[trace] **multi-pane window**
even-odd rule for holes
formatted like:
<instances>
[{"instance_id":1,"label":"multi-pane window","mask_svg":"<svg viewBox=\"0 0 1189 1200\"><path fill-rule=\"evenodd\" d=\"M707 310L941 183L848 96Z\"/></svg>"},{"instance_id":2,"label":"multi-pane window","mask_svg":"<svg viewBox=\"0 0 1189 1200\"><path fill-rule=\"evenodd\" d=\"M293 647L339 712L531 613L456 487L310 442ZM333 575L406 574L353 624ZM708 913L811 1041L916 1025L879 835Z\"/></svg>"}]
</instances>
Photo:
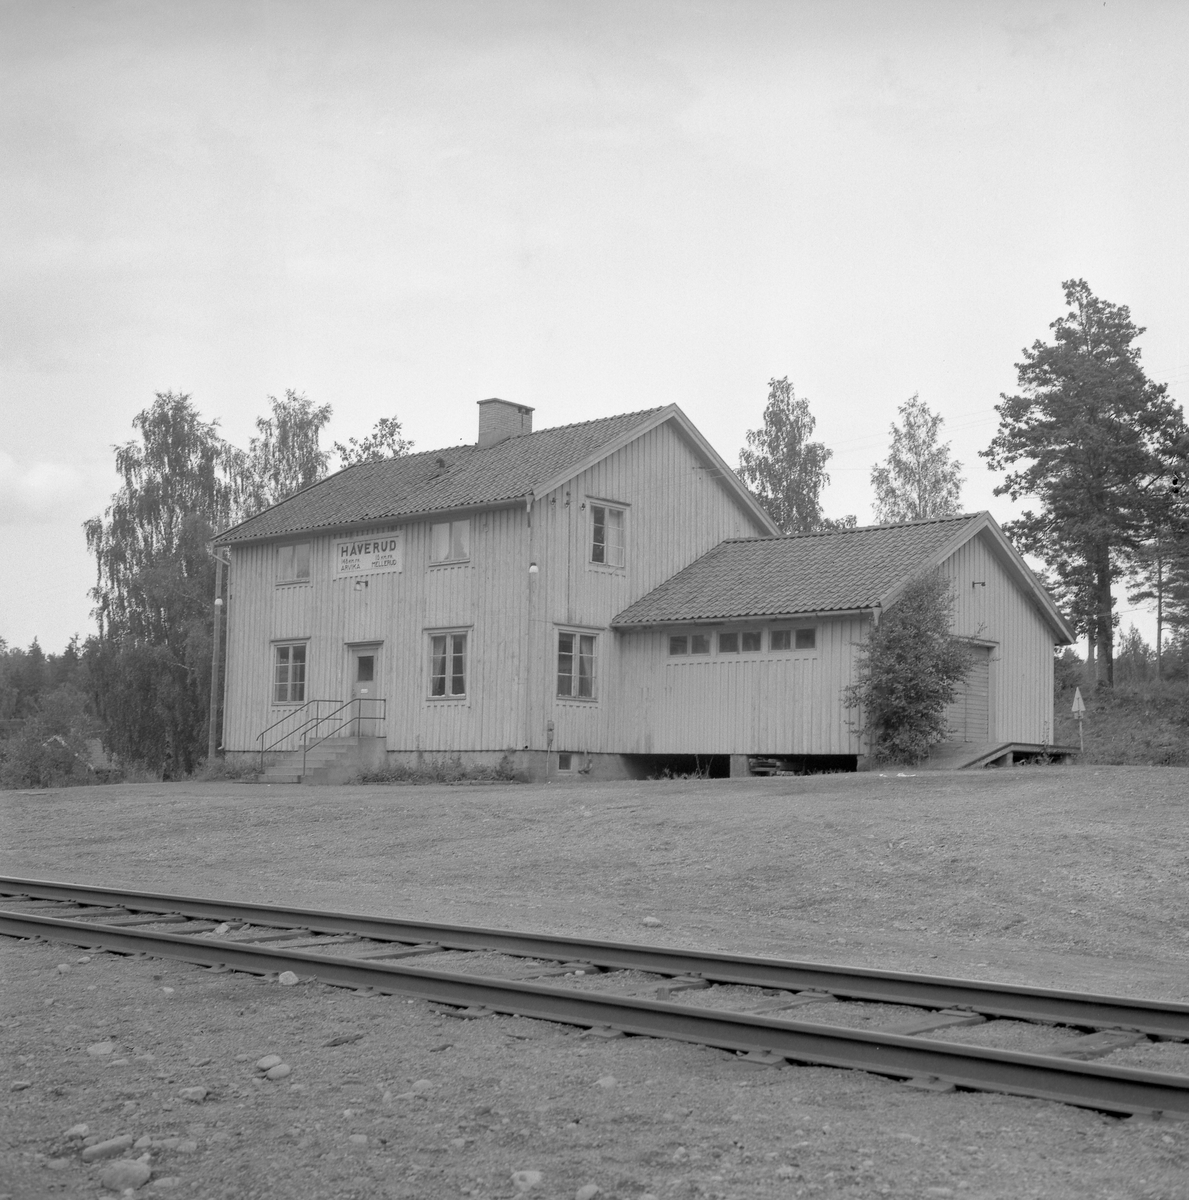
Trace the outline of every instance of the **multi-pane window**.
<instances>
[{"instance_id":1,"label":"multi-pane window","mask_svg":"<svg viewBox=\"0 0 1189 1200\"><path fill-rule=\"evenodd\" d=\"M278 547L277 572L277 582L307 582L310 578L310 558L311 544L307 542L282 545Z\"/></svg>"},{"instance_id":2,"label":"multi-pane window","mask_svg":"<svg viewBox=\"0 0 1189 1200\"><path fill-rule=\"evenodd\" d=\"M430 563L441 563L467 560L470 556L470 519L433 523L430 533Z\"/></svg>"},{"instance_id":3,"label":"multi-pane window","mask_svg":"<svg viewBox=\"0 0 1189 1200\"><path fill-rule=\"evenodd\" d=\"M816 645L816 631L814 627L795 629L773 629L770 634L770 649L774 651L796 649L814 649Z\"/></svg>"},{"instance_id":4,"label":"multi-pane window","mask_svg":"<svg viewBox=\"0 0 1189 1200\"><path fill-rule=\"evenodd\" d=\"M591 504L592 524L591 562L617 567L623 567L625 563L625 510L601 504Z\"/></svg>"},{"instance_id":5,"label":"multi-pane window","mask_svg":"<svg viewBox=\"0 0 1189 1200\"><path fill-rule=\"evenodd\" d=\"M305 703L305 696L307 647L304 643L279 645L274 647L274 660L273 693L274 703L281 704Z\"/></svg>"},{"instance_id":6,"label":"multi-pane window","mask_svg":"<svg viewBox=\"0 0 1189 1200\"><path fill-rule=\"evenodd\" d=\"M669 652L670 656L691 655L709 655L711 648L711 640L709 634L670 635L669 644Z\"/></svg>"},{"instance_id":7,"label":"multi-pane window","mask_svg":"<svg viewBox=\"0 0 1189 1200\"><path fill-rule=\"evenodd\" d=\"M596 650L596 635L562 631L558 636L558 696L572 698L594 698L594 689Z\"/></svg>"},{"instance_id":8,"label":"multi-pane window","mask_svg":"<svg viewBox=\"0 0 1189 1200\"><path fill-rule=\"evenodd\" d=\"M466 663L467 635L464 631L431 635L430 697L461 697L466 695Z\"/></svg>"},{"instance_id":9,"label":"multi-pane window","mask_svg":"<svg viewBox=\"0 0 1189 1200\"><path fill-rule=\"evenodd\" d=\"M720 654L727 653L739 653L739 634L736 632L720 633L718 636L718 650Z\"/></svg>"},{"instance_id":10,"label":"multi-pane window","mask_svg":"<svg viewBox=\"0 0 1189 1200\"><path fill-rule=\"evenodd\" d=\"M740 634L741 640L741 649L743 653L758 652L762 650L762 636L760 631L745 631Z\"/></svg>"}]
</instances>

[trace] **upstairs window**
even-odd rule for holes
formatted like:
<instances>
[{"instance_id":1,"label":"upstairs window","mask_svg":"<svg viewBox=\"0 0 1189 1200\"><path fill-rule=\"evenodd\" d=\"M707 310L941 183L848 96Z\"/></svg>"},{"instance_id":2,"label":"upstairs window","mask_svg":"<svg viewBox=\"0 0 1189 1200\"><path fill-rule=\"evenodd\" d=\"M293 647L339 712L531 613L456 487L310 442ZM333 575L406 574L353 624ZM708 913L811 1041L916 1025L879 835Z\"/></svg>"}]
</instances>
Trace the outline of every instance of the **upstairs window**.
<instances>
[{"instance_id":1,"label":"upstairs window","mask_svg":"<svg viewBox=\"0 0 1189 1200\"><path fill-rule=\"evenodd\" d=\"M305 702L306 666L307 647L305 643L280 645L274 646L273 701L277 704L299 704Z\"/></svg>"},{"instance_id":2,"label":"upstairs window","mask_svg":"<svg viewBox=\"0 0 1189 1200\"><path fill-rule=\"evenodd\" d=\"M562 631L558 636L558 696L562 698L574 698L593 699L596 655L596 635Z\"/></svg>"},{"instance_id":3,"label":"upstairs window","mask_svg":"<svg viewBox=\"0 0 1189 1200\"><path fill-rule=\"evenodd\" d=\"M591 504L592 522L591 562L616 567L623 567L625 563L625 509L600 504Z\"/></svg>"},{"instance_id":4,"label":"upstairs window","mask_svg":"<svg viewBox=\"0 0 1189 1200\"><path fill-rule=\"evenodd\" d=\"M433 523L430 533L430 564L464 561L469 559L470 519Z\"/></svg>"},{"instance_id":5,"label":"upstairs window","mask_svg":"<svg viewBox=\"0 0 1189 1200\"><path fill-rule=\"evenodd\" d=\"M308 582L310 578L311 542L303 542L278 546L277 573L276 578L278 583Z\"/></svg>"},{"instance_id":6,"label":"upstairs window","mask_svg":"<svg viewBox=\"0 0 1189 1200\"><path fill-rule=\"evenodd\" d=\"M430 681L430 697L435 698L465 697L466 693L466 664L467 634L462 631L430 635L431 660Z\"/></svg>"}]
</instances>

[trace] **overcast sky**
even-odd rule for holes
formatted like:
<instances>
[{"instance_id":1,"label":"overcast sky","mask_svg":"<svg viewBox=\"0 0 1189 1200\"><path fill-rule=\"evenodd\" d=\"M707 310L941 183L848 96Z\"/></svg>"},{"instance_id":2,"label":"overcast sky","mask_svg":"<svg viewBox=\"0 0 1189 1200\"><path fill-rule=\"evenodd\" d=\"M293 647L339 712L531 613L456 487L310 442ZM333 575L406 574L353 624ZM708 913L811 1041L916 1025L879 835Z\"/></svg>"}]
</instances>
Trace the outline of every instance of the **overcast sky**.
<instances>
[{"instance_id":1,"label":"overcast sky","mask_svg":"<svg viewBox=\"0 0 1189 1200\"><path fill-rule=\"evenodd\" d=\"M115 489L111 450L158 391L183 390L240 445L271 395L292 387L335 409L329 440L365 435L380 416L398 415L419 450L475 440L478 399L496 395L534 406L537 428L676 401L733 465L747 430L760 424L769 377L788 375L817 418L817 437L833 450L825 512L871 520L870 466L884 455L897 406L915 392L941 415L965 471L964 507L1014 515L977 454L995 433L997 394L1014 389L1019 354L1063 312L1061 281L1083 276L1100 297L1132 307L1149 373L1179 396L1189 384L1187 5L1179 2L964 3L488 1L0 2L0 637L59 651L72 632L89 633L92 568L80 528Z\"/></svg>"}]
</instances>

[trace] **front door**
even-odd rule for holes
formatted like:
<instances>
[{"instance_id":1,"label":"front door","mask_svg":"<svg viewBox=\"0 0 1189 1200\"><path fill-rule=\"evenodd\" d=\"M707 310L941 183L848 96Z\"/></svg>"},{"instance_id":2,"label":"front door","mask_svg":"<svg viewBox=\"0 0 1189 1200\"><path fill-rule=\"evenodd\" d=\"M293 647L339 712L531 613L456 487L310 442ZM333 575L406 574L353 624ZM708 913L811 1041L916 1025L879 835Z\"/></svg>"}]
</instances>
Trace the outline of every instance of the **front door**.
<instances>
[{"instance_id":1,"label":"front door","mask_svg":"<svg viewBox=\"0 0 1189 1200\"><path fill-rule=\"evenodd\" d=\"M384 707L380 701L382 693L380 682L380 643L349 646L349 665L353 722L349 732L357 736L375 736L379 729Z\"/></svg>"}]
</instances>

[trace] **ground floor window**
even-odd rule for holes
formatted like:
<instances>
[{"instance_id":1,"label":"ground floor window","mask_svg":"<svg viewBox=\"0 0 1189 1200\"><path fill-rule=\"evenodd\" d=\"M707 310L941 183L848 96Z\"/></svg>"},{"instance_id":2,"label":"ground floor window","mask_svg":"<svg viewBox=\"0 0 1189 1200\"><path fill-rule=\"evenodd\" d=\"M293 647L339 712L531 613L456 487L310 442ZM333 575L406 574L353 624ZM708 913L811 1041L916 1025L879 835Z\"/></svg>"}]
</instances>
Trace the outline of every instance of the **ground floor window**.
<instances>
[{"instance_id":1,"label":"ground floor window","mask_svg":"<svg viewBox=\"0 0 1189 1200\"><path fill-rule=\"evenodd\" d=\"M305 643L278 644L274 648L273 699L276 704L289 704L304 703L305 699L307 656L307 647Z\"/></svg>"},{"instance_id":2,"label":"ground floor window","mask_svg":"<svg viewBox=\"0 0 1189 1200\"><path fill-rule=\"evenodd\" d=\"M467 668L467 633L462 631L430 635L431 662L430 667L430 698L465 697L467 690L466 680Z\"/></svg>"},{"instance_id":3,"label":"ground floor window","mask_svg":"<svg viewBox=\"0 0 1189 1200\"><path fill-rule=\"evenodd\" d=\"M558 766L557 768L559 772L570 772L573 768L573 757L571 752L559 752L558 757Z\"/></svg>"},{"instance_id":4,"label":"ground floor window","mask_svg":"<svg viewBox=\"0 0 1189 1200\"><path fill-rule=\"evenodd\" d=\"M562 631L558 635L558 697L594 699L597 635Z\"/></svg>"}]
</instances>

